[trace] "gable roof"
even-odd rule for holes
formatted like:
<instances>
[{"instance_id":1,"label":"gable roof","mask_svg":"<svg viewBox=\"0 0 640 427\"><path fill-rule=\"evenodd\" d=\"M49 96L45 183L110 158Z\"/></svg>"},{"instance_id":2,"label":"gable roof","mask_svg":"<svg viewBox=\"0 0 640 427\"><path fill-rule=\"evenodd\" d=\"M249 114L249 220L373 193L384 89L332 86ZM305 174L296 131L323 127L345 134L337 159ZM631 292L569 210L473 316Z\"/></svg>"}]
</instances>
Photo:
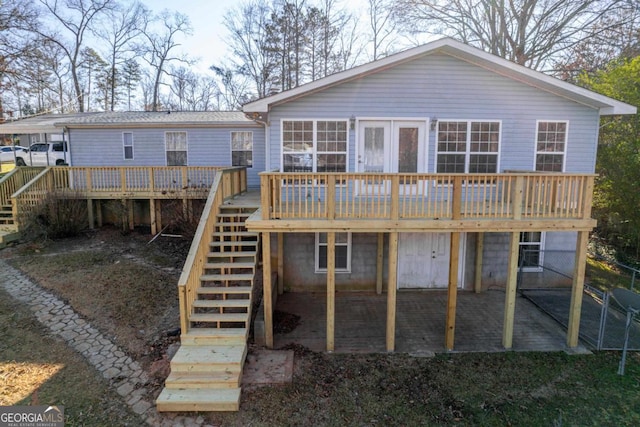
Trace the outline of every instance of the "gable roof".
<instances>
[{"instance_id":1,"label":"gable roof","mask_svg":"<svg viewBox=\"0 0 640 427\"><path fill-rule=\"evenodd\" d=\"M62 133L63 128L137 128L162 127L234 127L257 126L255 122L246 118L243 112L217 112L209 111L207 112L99 112L64 114L50 114L12 121L0 125L0 134Z\"/></svg>"},{"instance_id":2,"label":"gable roof","mask_svg":"<svg viewBox=\"0 0 640 427\"><path fill-rule=\"evenodd\" d=\"M336 85L361 78L413 60L419 57L434 54L446 54L504 76L523 83L599 110L601 115L636 114L636 107L563 81L512 62L449 38L443 38L381 59L334 74L289 90L248 103L243 106L243 111L262 113L267 112L274 106L294 100Z\"/></svg>"}]
</instances>

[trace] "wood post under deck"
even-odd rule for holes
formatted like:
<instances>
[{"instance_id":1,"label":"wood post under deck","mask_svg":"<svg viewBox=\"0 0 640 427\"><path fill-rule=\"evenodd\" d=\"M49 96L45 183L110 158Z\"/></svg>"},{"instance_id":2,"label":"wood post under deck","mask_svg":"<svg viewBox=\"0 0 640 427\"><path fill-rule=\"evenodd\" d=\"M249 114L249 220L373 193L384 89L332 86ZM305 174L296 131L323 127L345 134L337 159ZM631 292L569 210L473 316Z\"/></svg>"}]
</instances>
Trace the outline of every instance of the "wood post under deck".
<instances>
[{"instance_id":1,"label":"wood post under deck","mask_svg":"<svg viewBox=\"0 0 640 427\"><path fill-rule=\"evenodd\" d=\"M474 287L475 293L480 293L482 290L482 266L483 262L484 240L484 233L481 232L476 234L476 243L475 266Z\"/></svg>"},{"instance_id":2,"label":"wood post under deck","mask_svg":"<svg viewBox=\"0 0 640 427\"><path fill-rule=\"evenodd\" d=\"M273 308L272 295L271 272L271 233L267 232L263 232L262 237L262 248L263 270L263 298L264 310L265 332L265 346L270 349L273 348Z\"/></svg>"},{"instance_id":3,"label":"wood post under deck","mask_svg":"<svg viewBox=\"0 0 640 427\"><path fill-rule=\"evenodd\" d=\"M579 231L576 246L576 251L570 307L569 319L567 335L567 345L572 348L578 345L580 321L586 263L588 238L589 233L585 231Z\"/></svg>"},{"instance_id":4,"label":"wood post under deck","mask_svg":"<svg viewBox=\"0 0 640 427\"><path fill-rule=\"evenodd\" d=\"M457 296L460 244L460 233L456 232L451 233L450 258L448 284L448 293L446 319L446 325L445 348L450 351L454 348L455 323L456 317Z\"/></svg>"},{"instance_id":5,"label":"wood post under deck","mask_svg":"<svg viewBox=\"0 0 640 427\"><path fill-rule=\"evenodd\" d=\"M327 232L327 295L326 332L326 345L327 351L332 352L335 348L335 232Z\"/></svg>"},{"instance_id":6,"label":"wood post under deck","mask_svg":"<svg viewBox=\"0 0 640 427\"><path fill-rule=\"evenodd\" d=\"M284 233L280 232L281 233L277 233L277 278L278 283L277 286L278 291L278 295L282 295L284 292Z\"/></svg>"},{"instance_id":7,"label":"wood post under deck","mask_svg":"<svg viewBox=\"0 0 640 427\"><path fill-rule=\"evenodd\" d=\"M505 349L512 349L514 325L517 279L518 261L520 232L513 232L510 236L508 264L507 280L505 294L504 320L503 327L503 337L502 344Z\"/></svg>"},{"instance_id":8,"label":"wood post under deck","mask_svg":"<svg viewBox=\"0 0 640 427\"><path fill-rule=\"evenodd\" d=\"M377 250L376 273L376 292L379 296L382 292L383 282L383 262L384 240L384 233L377 233Z\"/></svg>"},{"instance_id":9,"label":"wood post under deck","mask_svg":"<svg viewBox=\"0 0 640 427\"><path fill-rule=\"evenodd\" d=\"M389 235L388 284L387 291L387 311L386 334L386 347L387 351L391 352L395 350L395 332L396 310L397 275L398 259L398 232L391 232Z\"/></svg>"}]
</instances>

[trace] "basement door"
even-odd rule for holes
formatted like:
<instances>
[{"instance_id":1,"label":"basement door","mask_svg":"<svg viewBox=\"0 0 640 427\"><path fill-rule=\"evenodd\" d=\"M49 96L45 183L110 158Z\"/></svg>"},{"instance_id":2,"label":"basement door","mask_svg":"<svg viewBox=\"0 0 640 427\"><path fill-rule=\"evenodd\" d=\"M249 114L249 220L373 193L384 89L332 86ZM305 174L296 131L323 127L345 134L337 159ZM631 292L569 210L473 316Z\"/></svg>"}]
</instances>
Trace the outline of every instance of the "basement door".
<instances>
[{"instance_id":1,"label":"basement door","mask_svg":"<svg viewBox=\"0 0 640 427\"><path fill-rule=\"evenodd\" d=\"M425 288L427 289L448 288L450 249L451 242L450 233L399 233L398 252L398 289L405 289ZM458 274L458 282L460 288L462 284L462 269L464 257L460 256L460 268ZM460 250L463 254L464 242L464 234L461 239Z\"/></svg>"}]
</instances>

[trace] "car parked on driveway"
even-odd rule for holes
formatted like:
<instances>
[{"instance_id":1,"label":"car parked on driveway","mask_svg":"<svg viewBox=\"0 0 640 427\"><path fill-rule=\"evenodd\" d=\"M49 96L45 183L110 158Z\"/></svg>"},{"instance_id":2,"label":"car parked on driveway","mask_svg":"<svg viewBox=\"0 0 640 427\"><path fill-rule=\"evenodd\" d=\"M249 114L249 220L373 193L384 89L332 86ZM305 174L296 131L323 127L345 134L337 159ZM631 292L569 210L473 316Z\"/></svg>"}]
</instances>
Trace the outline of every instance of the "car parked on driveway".
<instances>
[{"instance_id":1,"label":"car parked on driveway","mask_svg":"<svg viewBox=\"0 0 640 427\"><path fill-rule=\"evenodd\" d=\"M27 152L16 153L16 165L21 166L42 166L63 165L68 164L69 154L67 150L67 144L62 142L54 142L50 143L40 143L32 144Z\"/></svg>"},{"instance_id":2,"label":"car parked on driveway","mask_svg":"<svg viewBox=\"0 0 640 427\"><path fill-rule=\"evenodd\" d=\"M8 162L12 163L15 161L14 150L16 153L16 155L23 153L29 150L25 147L20 146L16 146L10 145L12 146L0 146L0 162L4 163Z\"/></svg>"}]
</instances>

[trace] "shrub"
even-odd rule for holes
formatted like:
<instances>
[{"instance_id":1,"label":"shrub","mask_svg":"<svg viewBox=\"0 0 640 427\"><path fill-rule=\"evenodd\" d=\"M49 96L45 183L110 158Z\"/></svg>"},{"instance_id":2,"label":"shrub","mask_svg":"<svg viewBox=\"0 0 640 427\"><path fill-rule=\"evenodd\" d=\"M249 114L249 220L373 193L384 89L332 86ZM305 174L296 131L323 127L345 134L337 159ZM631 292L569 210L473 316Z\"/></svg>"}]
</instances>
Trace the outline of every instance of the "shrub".
<instances>
[{"instance_id":1,"label":"shrub","mask_svg":"<svg viewBox=\"0 0 640 427\"><path fill-rule=\"evenodd\" d=\"M88 222L87 201L80 194L66 192L64 193L49 193L29 212L23 217L21 230L24 237L28 240L34 240L40 238L53 238L72 237L78 235L87 228Z\"/></svg>"}]
</instances>

